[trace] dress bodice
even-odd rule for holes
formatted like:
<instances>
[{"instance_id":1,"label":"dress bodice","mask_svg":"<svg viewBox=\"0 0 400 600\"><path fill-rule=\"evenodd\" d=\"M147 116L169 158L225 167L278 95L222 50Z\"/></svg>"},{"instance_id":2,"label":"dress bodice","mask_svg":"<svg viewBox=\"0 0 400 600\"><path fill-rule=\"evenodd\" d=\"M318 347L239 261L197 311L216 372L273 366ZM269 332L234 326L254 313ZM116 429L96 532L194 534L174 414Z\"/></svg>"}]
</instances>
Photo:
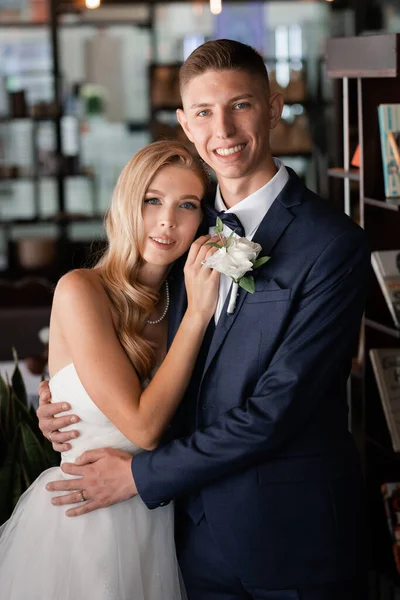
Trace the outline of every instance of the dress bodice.
<instances>
[{"instance_id":1,"label":"dress bodice","mask_svg":"<svg viewBox=\"0 0 400 600\"><path fill-rule=\"evenodd\" d=\"M79 431L78 438L71 440L71 449L61 454L62 462L72 462L85 451L106 447L111 447L127 451L133 455L143 450L127 439L100 410L88 395L79 378L72 362L59 371L50 379L49 383L52 396L52 402L68 402L72 409L58 415L76 414L80 419L79 423L72 424L62 429L63 432L72 429Z\"/></svg>"}]
</instances>

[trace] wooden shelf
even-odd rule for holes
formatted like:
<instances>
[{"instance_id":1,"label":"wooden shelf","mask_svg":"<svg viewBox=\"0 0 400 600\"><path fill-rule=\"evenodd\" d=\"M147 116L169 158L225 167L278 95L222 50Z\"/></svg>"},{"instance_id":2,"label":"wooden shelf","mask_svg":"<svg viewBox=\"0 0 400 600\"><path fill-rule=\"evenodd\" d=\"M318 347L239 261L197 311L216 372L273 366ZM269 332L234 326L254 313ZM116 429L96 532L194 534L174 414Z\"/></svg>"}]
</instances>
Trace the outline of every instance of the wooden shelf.
<instances>
[{"instance_id":1,"label":"wooden shelf","mask_svg":"<svg viewBox=\"0 0 400 600\"><path fill-rule=\"evenodd\" d=\"M95 174L87 172L79 172L81 173L62 174L54 174L30 173L15 176L15 177L0 177L0 182L29 181L38 179L51 178L61 178L65 179L72 178L78 178L80 177L93 179Z\"/></svg>"},{"instance_id":2,"label":"wooden shelf","mask_svg":"<svg viewBox=\"0 0 400 600\"><path fill-rule=\"evenodd\" d=\"M58 117L54 115L50 116L28 116L22 117L0 116L0 124L6 124L11 123L15 121L31 121L35 123L46 122L52 122L56 121ZM122 121L130 132L138 132L145 131L149 130L150 126L150 120L140 121L127 121Z\"/></svg>"},{"instance_id":3,"label":"wooden shelf","mask_svg":"<svg viewBox=\"0 0 400 600\"><path fill-rule=\"evenodd\" d=\"M132 20L134 19L126 20L118 20L96 19L88 20L83 19L75 21L61 21L58 26L62 28L87 27L85 26L102 28L116 26L129 26L146 29L152 26L151 20L147 19L141 20Z\"/></svg>"},{"instance_id":4,"label":"wooden shelf","mask_svg":"<svg viewBox=\"0 0 400 600\"><path fill-rule=\"evenodd\" d=\"M151 112L153 116L160 112L170 112L175 114L177 109L182 109L182 106L177 106L179 105L174 106L170 106L164 105L165 106L161 106L153 107L151 111Z\"/></svg>"},{"instance_id":5,"label":"wooden shelf","mask_svg":"<svg viewBox=\"0 0 400 600\"><path fill-rule=\"evenodd\" d=\"M45 116L26 116L22 117L4 116L0 116L0 123L10 123L17 120L20 121L22 120L25 121L41 122L54 121L58 118L60 118L56 115L49 115Z\"/></svg>"},{"instance_id":6,"label":"wooden shelf","mask_svg":"<svg viewBox=\"0 0 400 600\"><path fill-rule=\"evenodd\" d=\"M48 22L30 22L14 20L6 21L1 21L0 19L0 29L5 28L32 28L49 27Z\"/></svg>"},{"instance_id":7,"label":"wooden shelf","mask_svg":"<svg viewBox=\"0 0 400 600\"><path fill-rule=\"evenodd\" d=\"M38 218L16 219L6 220L0 221L0 227L32 225L47 224L51 224L55 225L62 224L87 223L92 222L101 222L105 219L103 215L85 215L73 217L66 215L65 216L59 215L54 215L56 216L45 218Z\"/></svg>"},{"instance_id":8,"label":"wooden shelf","mask_svg":"<svg viewBox=\"0 0 400 600\"><path fill-rule=\"evenodd\" d=\"M382 324L373 320L365 318L365 325L371 328L386 334L395 338L400 339L400 329L392 328Z\"/></svg>"},{"instance_id":9,"label":"wooden shelf","mask_svg":"<svg viewBox=\"0 0 400 600\"><path fill-rule=\"evenodd\" d=\"M342 179L349 179L352 181L360 182L360 174L358 169L351 169L348 171L342 168L331 168L327 170L330 177Z\"/></svg>"},{"instance_id":10,"label":"wooden shelf","mask_svg":"<svg viewBox=\"0 0 400 600\"><path fill-rule=\"evenodd\" d=\"M151 28L151 21L149 20L102 20L100 19L88 20L80 19L82 20L70 21L62 21L58 23L58 27L63 28L85 27L85 26L102 28L116 26L129 26L141 28ZM15 28L27 28L25 29L34 28L32 29L38 28L49 27L49 22L41 22L7 21L0 21L0 29Z\"/></svg>"},{"instance_id":11,"label":"wooden shelf","mask_svg":"<svg viewBox=\"0 0 400 600\"><path fill-rule=\"evenodd\" d=\"M140 132L149 130L150 126L150 122L146 120L147 121L128 121L126 122L126 126L129 132L133 133L134 132Z\"/></svg>"},{"instance_id":12,"label":"wooden shelf","mask_svg":"<svg viewBox=\"0 0 400 600\"><path fill-rule=\"evenodd\" d=\"M391 201L380 200L364 197L364 204L392 211L398 212L400 209L400 202L399 200L399 204L393 203L389 202Z\"/></svg>"}]
</instances>

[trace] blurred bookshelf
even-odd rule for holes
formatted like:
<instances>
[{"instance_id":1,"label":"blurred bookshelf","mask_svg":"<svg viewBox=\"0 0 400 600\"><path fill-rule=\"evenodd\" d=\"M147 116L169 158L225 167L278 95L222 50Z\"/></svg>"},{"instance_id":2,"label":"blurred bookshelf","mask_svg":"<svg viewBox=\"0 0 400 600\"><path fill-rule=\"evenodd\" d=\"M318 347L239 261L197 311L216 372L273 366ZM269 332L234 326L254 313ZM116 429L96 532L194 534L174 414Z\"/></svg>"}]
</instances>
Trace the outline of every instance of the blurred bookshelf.
<instances>
[{"instance_id":1,"label":"blurred bookshelf","mask_svg":"<svg viewBox=\"0 0 400 600\"><path fill-rule=\"evenodd\" d=\"M97 50L108 52L100 46L102 40L113 42L116 32L143 32L151 44L153 23L153 8L144 4L131 7L110 7L97 11L76 11L71 3L61 3L56 0L41 0L13 2L3 0L0 5L0 57L5 58L0 73L0 278L14 279L39 274L55 281L65 270L85 265L94 239L100 247L104 239L103 217L120 170L134 152L150 141L149 122L146 111L132 111L126 115L119 105L109 119L107 112L109 102L92 91L83 96L87 86L77 78L75 84L65 79L63 55L72 45L65 40L74 39L75 31L85 31L84 38L80 35L80 44L85 47L85 64L76 69L89 68L92 55L92 71ZM23 253L19 248L31 244L31 252L43 260L43 265L34 266L35 260L22 260ZM26 32L19 43L9 41L18 39L18 32ZM43 250L46 244L49 249L48 255Z\"/></svg>"},{"instance_id":2,"label":"blurred bookshelf","mask_svg":"<svg viewBox=\"0 0 400 600\"><path fill-rule=\"evenodd\" d=\"M343 145L338 162L329 169L328 176L335 181L343 209L365 229L373 251L399 249L400 231L400 215L398 206L385 197L378 119L378 106L383 103L400 103L400 36L396 34L329 39L327 47L327 74L337 82L337 114L341 117L342 131L338 137ZM356 440L364 469L369 540L369 600L386 600L400 597L400 577L396 567L381 488L384 483L400 480L399 461L400 456L393 448L381 399L370 358L370 349L389 348L400 349L400 331L394 323L376 277L371 268L370 284L357 359L357 368L353 370L348 392L349 411L351 416L350 427ZM353 169L351 162L356 146L359 147L359 167Z\"/></svg>"}]
</instances>

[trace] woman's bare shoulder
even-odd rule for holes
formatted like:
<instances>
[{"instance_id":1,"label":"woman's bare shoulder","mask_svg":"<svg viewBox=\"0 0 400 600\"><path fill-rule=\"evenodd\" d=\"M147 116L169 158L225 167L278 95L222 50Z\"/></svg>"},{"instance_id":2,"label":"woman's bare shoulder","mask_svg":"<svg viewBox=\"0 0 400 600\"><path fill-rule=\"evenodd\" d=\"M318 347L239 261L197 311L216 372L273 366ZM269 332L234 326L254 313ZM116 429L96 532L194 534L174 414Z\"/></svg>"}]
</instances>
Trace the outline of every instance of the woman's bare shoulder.
<instances>
[{"instance_id":1,"label":"woman's bare shoulder","mask_svg":"<svg viewBox=\"0 0 400 600\"><path fill-rule=\"evenodd\" d=\"M67 273L60 278L56 286L54 298L55 302L71 302L72 304L79 303L79 304L89 302L95 305L103 304L109 308L109 299L102 284L100 274L100 270L96 269L76 269Z\"/></svg>"}]
</instances>

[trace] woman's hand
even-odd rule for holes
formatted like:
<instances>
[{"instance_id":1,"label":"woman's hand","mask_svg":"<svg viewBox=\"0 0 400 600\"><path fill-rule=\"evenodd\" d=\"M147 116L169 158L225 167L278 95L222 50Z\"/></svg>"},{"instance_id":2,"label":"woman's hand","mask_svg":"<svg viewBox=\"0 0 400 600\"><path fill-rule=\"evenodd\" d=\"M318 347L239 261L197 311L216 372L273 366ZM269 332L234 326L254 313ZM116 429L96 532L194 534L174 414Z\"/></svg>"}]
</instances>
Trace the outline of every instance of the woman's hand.
<instances>
[{"instance_id":1,"label":"woman's hand","mask_svg":"<svg viewBox=\"0 0 400 600\"><path fill-rule=\"evenodd\" d=\"M191 246L184 269L185 282L188 301L188 313L191 315L200 315L204 320L208 322L215 312L218 299L219 274L216 270L207 268L203 265L203 261L209 256L216 252L217 248L207 245L208 243L220 241L220 236L210 237L210 235L206 235L197 239Z\"/></svg>"}]
</instances>

